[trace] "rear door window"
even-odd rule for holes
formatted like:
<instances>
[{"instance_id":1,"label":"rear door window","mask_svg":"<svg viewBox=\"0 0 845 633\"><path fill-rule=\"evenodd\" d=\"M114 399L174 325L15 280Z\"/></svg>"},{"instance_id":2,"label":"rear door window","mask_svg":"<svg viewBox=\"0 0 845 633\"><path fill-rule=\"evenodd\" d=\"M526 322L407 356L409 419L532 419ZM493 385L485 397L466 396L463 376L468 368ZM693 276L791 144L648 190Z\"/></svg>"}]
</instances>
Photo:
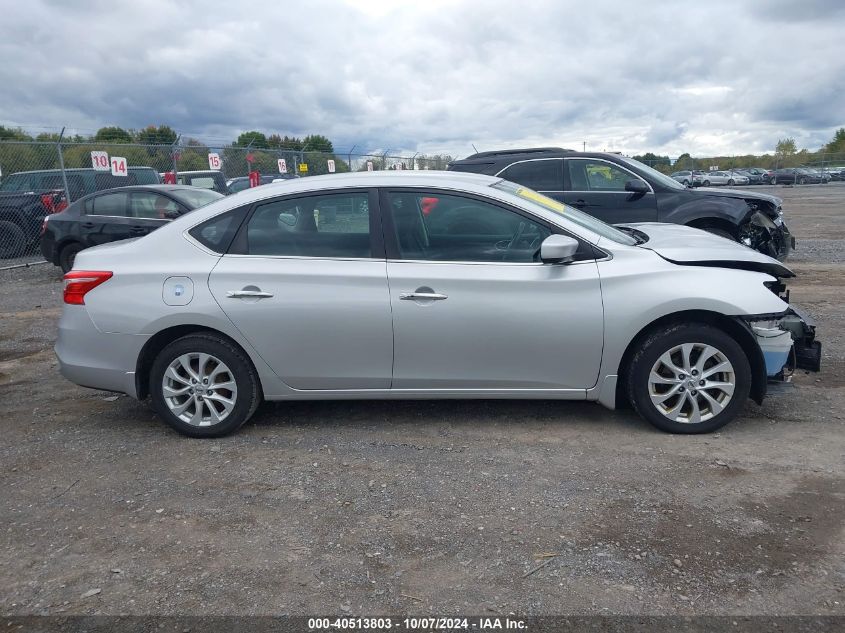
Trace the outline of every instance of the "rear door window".
<instances>
[{"instance_id":1,"label":"rear door window","mask_svg":"<svg viewBox=\"0 0 845 633\"><path fill-rule=\"evenodd\" d=\"M537 191L563 191L562 159L543 159L541 160L532 160L514 163L499 174L503 178Z\"/></svg>"},{"instance_id":2,"label":"rear door window","mask_svg":"<svg viewBox=\"0 0 845 633\"><path fill-rule=\"evenodd\" d=\"M178 216L181 212L180 206L173 200L165 196L152 192L133 192L130 197L130 217L150 219L172 219Z\"/></svg>"},{"instance_id":3,"label":"rear door window","mask_svg":"<svg viewBox=\"0 0 845 633\"><path fill-rule=\"evenodd\" d=\"M368 191L351 193L316 195L276 200L257 206L247 225L247 253L251 255L345 258L370 258L372 254Z\"/></svg>"},{"instance_id":4,"label":"rear door window","mask_svg":"<svg viewBox=\"0 0 845 633\"><path fill-rule=\"evenodd\" d=\"M127 217L128 194L121 192L101 195L93 199L89 213L95 215L101 216L122 217Z\"/></svg>"}]
</instances>

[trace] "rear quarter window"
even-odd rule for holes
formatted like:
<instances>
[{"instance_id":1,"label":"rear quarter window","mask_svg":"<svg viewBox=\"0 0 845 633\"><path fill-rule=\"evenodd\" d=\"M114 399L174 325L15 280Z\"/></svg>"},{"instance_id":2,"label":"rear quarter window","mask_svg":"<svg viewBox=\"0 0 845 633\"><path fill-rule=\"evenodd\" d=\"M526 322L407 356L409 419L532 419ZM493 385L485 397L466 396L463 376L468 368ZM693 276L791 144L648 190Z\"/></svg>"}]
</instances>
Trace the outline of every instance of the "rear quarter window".
<instances>
[{"instance_id":1,"label":"rear quarter window","mask_svg":"<svg viewBox=\"0 0 845 633\"><path fill-rule=\"evenodd\" d=\"M247 208L243 207L216 216L190 229L189 234L198 242L213 252L221 254L226 253L245 216Z\"/></svg>"}]
</instances>

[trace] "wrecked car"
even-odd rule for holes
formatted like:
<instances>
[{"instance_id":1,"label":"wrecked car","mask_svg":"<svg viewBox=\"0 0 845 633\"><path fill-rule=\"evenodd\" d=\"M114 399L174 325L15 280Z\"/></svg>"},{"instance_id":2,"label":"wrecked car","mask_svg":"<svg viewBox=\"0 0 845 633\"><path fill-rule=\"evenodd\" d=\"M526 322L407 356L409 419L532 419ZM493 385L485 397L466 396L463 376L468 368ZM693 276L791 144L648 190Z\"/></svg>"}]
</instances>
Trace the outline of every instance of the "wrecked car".
<instances>
[{"instance_id":1,"label":"wrecked car","mask_svg":"<svg viewBox=\"0 0 845 633\"><path fill-rule=\"evenodd\" d=\"M784 262L795 245L793 237L785 225L781 199L764 193L724 189L691 189L672 178L636 160L614 153L581 152L559 148L531 148L482 152L448 164L448 170L495 175L530 188L581 210L610 224L633 222L666 222L699 228L742 244Z\"/></svg>"},{"instance_id":2,"label":"wrecked car","mask_svg":"<svg viewBox=\"0 0 845 633\"><path fill-rule=\"evenodd\" d=\"M699 229L663 223L642 223L616 228L532 190L497 177L432 171L386 171L318 176L254 188L183 215L145 237L82 250L65 279L64 305L56 348L62 374L77 384L151 399L157 414L177 431L196 438L230 434L250 418L261 400L504 398L597 401L611 408L630 402L643 418L668 433L702 433L722 427L740 413L748 397L761 403L770 380L787 380L795 366L818 371L820 352L813 322L790 304L782 281L793 273L777 260Z\"/></svg>"}]
</instances>

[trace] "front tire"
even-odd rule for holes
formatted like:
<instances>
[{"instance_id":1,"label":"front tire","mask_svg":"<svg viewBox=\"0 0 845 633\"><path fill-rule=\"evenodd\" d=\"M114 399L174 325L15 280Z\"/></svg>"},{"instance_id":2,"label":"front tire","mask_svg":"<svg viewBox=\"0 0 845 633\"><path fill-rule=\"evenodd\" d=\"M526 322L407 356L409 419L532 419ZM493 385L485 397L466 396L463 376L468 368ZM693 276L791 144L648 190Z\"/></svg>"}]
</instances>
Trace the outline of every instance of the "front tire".
<instances>
[{"instance_id":1,"label":"front tire","mask_svg":"<svg viewBox=\"0 0 845 633\"><path fill-rule=\"evenodd\" d=\"M771 186L772 185L776 185L777 183L777 179L774 177L772 177L770 181Z\"/></svg>"},{"instance_id":2,"label":"front tire","mask_svg":"<svg viewBox=\"0 0 845 633\"><path fill-rule=\"evenodd\" d=\"M710 182L709 180L705 180L703 183L703 186L708 187L710 186Z\"/></svg>"},{"instance_id":3,"label":"front tire","mask_svg":"<svg viewBox=\"0 0 845 633\"><path fill-rule=\"evenodd\" d=\"M729 179L727 183L728 186L732 186L735 185L735 181L733 179Z\"/></svg>"},{"instance_id":4,"label":"front tire","mask_svg":"<svg viewBox=\"0 0 845 633\"><path fill-rule=\"evenodd\" d=\"M800 178L799 180L799 184L802 185L806 184L806 179L804 178Z\"/></svg>"},{"instance_id":5,"label":"front tire","mask_svg":"<svg viewBox=\"0 0 845 633\"><path fill-rule=\"evenodd\" d=\"M731 422L741 410L749 395L751 384L751 371L748 359L740 345L724 331L706 324L691 323L677 325L654 332L643 342L631 362L627 378L628 396L635 410L652 425L666 432L688 434L711 432Z\"/></svg>"},{"instance_id":6,"label":"front tire","mask_svg":"<svg viewBox=\"0 0 845 633\"><path fill-rule=\"evenodd\" d=\"M150 388L153 406L158 414L174 429L184 435L197 438L218 437L234 432L252 416L260 401L258 380L254 370L245 353L229 341L215 334L195 334L180 338L166 346L155 359L150 374Z\"/></svg>"}]
</instances>

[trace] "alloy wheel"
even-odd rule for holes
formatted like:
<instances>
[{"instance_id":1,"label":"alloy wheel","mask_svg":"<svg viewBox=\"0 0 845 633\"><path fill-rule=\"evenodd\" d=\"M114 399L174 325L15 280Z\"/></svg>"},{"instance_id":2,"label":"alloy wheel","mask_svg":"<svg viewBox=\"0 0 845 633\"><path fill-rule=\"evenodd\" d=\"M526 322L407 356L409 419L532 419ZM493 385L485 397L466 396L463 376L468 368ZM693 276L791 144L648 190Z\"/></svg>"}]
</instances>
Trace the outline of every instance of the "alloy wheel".
<instances>
[{"instance_id":1,"label":"alloy wheel","mask_svg":"<svg viewBox=\"0 0 845 633\"><path fill-rule=\"evenodd\" d=\"M664 417L675 422L687 424L696 424L710 420L724 410L732 399L736 386L736 372L725 354L713 346L702 343L684 343L673 347L660 356L650 370L648 382L649 396L653 405Z\"/></svg>"},{"instance_id":2,"label":"alloy wheel","mask_svg":"<svg viewBox=\"0 0 845 633\"><path fill-rule=\"evenodd\" d=\"M237 400L237 386L234 375L227 365L213 355L197 352L181 354L169 364L162 379L162 391L164 402L173 414L184 422L193 426L205 427L215 425L225 420L235 407Z\"/></svg>"}]
</instances>

